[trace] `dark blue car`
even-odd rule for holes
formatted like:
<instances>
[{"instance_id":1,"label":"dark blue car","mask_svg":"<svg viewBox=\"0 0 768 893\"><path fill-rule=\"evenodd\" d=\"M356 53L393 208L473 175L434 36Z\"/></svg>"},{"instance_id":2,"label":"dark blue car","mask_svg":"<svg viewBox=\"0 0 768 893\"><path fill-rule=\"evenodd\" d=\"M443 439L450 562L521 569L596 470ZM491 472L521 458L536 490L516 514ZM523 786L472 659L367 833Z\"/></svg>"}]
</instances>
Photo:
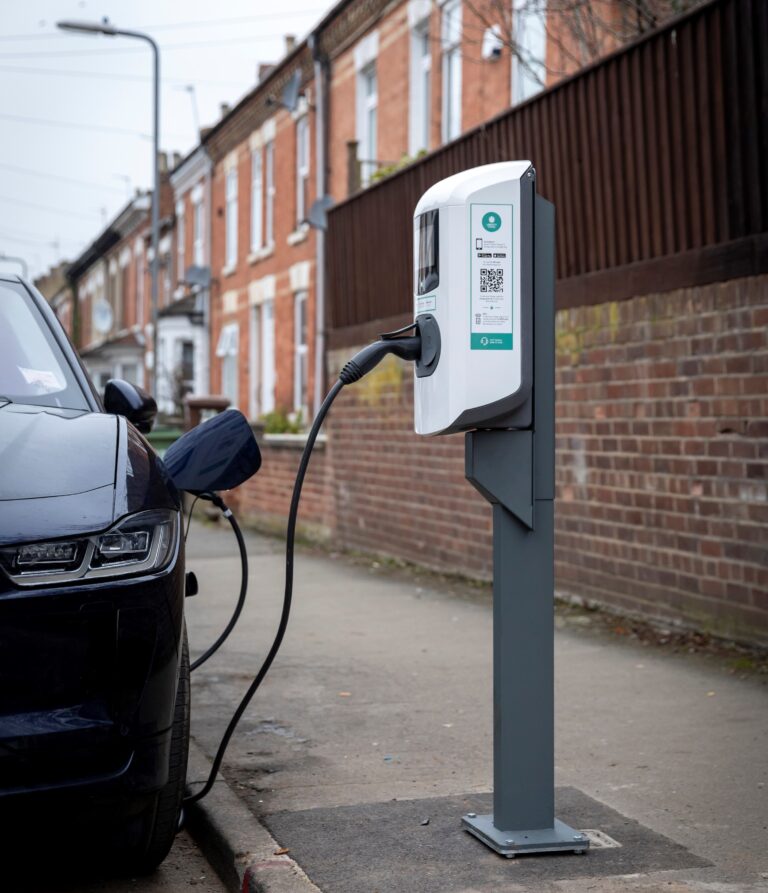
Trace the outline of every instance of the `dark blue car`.
<instances>
[{"instance_id":1,"label":"dark blue car","mask_svg":"<svg viewBox=\"0 0 768 893\"><path fill-rule=\"evenodd\" d=\"M73 815L93 817L94 826L111 827L116 856L130 871L150 870L168 854L177 826L185 778L189 729L189 662L184 621L185 571L179 495L160 460L139 431L150 429L155 409L153 400L126 382L110 382L102 403L60 324L42 296L17 277L0 275L0 806L67 804Z\"/></svg>"}]
</instances>

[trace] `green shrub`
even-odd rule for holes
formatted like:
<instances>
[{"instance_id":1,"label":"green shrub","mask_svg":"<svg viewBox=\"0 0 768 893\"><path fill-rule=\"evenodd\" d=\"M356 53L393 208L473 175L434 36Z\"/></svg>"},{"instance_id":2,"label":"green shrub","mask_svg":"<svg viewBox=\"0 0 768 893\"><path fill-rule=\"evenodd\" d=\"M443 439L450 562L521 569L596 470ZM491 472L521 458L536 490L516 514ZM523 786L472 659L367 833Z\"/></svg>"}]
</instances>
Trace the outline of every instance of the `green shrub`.
<instances>
[{"instance_id":1,"label":"green shrub","mask_svg":"<svg viewBox=\"0 0 768 893\"><path fill-rule=\"evenodd\" d=\"M260 420L263 424L265 433L270 434L301 433L304 427L302 415L300 412L296 414L287 414L281 410L274 410L261 416Z\"/></svg>"}]
</instances>

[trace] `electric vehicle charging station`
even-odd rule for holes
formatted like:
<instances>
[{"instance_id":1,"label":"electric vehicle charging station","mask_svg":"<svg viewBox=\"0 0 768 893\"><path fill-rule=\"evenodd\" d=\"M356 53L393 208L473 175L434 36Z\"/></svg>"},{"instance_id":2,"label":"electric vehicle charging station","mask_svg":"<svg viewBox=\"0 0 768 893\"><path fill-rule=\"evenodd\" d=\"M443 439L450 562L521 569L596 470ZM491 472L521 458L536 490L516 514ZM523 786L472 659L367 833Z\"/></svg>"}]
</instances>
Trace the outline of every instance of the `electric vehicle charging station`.
<instances>
[{"instance_id":1,"label":"electric vehicle charging station","mask_svg":"<svg viewBox=\"0 0 768 893\"><path fill-rule=\"evenodd\" d=\"M493 598L494 774L493 813L486 815L467 814L461 819L464 828L502 856L570 851L585 854L590 839L554 817L554 206L536 194L536 175L530 161L513 161L473 168L436 183L421 197L414 214L414 323L368 344L344 365L310 426L295 481L287 522L285 588L279 625L269 651L226 728L203 789L183 799L188 806L210 793L232 734L279 652L289 621L293 590L295 529L303 483L320 427L340 390L364 377L389 353L415 363L414 427L417 434L432 435L465 432L465 476L493 506ZM191 431L166 452L166 463L181 488L212 498L230 519L231 513L211 489L246 479L258 469L261 460L248 437L230 436L228 453L215 469L188 470ZM225 640L239 617L247 588L247 563L242 536L231 519L241 549L243 583L234 615L220 637L197 662L207 659ZM206 432L218 436L211 421Z\"/></svg>"},{"instance_id":2,"label":"electric vehicle charging station","mask_svg":"<svg viewBox=\"0 0 768 893\"><path fill-rule=\"evenodd\" d=\"M493 588L494 786L492 815L465 814L462 826L503 856L560 851L587 852L589 839L554 817L554 206L536 194L536 174L529 161L512 161L467 170L434 184L421 198L414 213L414 313L422 341L421 357L415 368L414 426L417 434L432 435L465 431L465 476L493 506Z\"/></svg>"}]
</instances>

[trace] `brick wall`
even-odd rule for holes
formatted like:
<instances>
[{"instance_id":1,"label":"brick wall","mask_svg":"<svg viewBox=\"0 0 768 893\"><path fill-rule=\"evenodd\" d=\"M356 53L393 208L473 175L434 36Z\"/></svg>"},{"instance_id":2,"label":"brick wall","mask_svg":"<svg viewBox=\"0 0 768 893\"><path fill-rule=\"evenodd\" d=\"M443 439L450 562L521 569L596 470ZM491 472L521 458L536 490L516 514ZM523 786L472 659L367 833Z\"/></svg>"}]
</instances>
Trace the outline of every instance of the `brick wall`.
<instances>
[{"instance_id":1,"label":"brick wall","mask_svg":"<svg viewBox=\"0 0 768 893\"><path fill-rule=\"evenodd\" d=\"M654 617L675 619L739 639L768 640L768 277L758 277L560 312L557 319L557 469L556 584L561 593L606 603ZM486 579L491 574L490 508L463 478L463 436L420 438L412 433L412 387L410 369L389 358L363 381L341 393L328 419L328 450L310 470L307 485L316 488L302 510L302 519L326 518L326 528L340 546L407 559L428 566ZM291 486L290 462L266 448L263 471L245 489L249 512L280 512L280 488ZM330 371L336 371L353 349L331 355Z\"/></svg>"},{"instance_id":2,"label":"brick wall","mask_svg":"<svg viewBox=\"0 0 768 893\"><path fill-rule=\"evenodd\" d=\"M284 532L293 486L304 444L302 437L270 435L260 439L263 466L261 471L237 492L233 505L242 519L253 526L271 531ZM299 530L301 536L327 541L333 533L335 501L332 490L331 471L327 446L321 436L315 446L302 493Z\"/></svg>"},{"instance_id":3,"label":"brick wall","mask_svg":"<svg viewBox=\"0 0 768 893\"><path fill-rule=\"evenodd\" d=\"M464 478L463 436L424 439L412 433L413 404L411 368L390 356L370 376L343 391L334 406L328 433L332 442L337 537L347 547L402 558L425 566L483 577L490 576L490 514ZM331 356L331 370L338 370L352 351L342 350Z\"/></svg>"},{"instance_id":4,"label":"brick wall","mask_svg":"<svg viewBox=\"0 0 768 893\"><path fill-rule=\"evenodd\" d=\"M742 637L758 630L768 639L768 338L768 278L758 277L559 313L557 324L558 389L557 452L558 505L557 579L560 589L655 615L682 616L695 623Z\"/></svg>"}]
</instances>

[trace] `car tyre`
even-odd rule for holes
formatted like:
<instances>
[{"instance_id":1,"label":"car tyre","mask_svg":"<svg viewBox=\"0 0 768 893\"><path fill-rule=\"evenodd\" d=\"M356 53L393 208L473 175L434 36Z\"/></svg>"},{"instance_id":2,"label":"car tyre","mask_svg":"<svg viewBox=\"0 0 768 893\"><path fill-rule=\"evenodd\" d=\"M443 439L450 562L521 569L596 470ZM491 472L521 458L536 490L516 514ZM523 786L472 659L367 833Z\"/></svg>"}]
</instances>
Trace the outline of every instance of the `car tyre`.
<instances>
[{"instance_id":1,"label":"car tyre","mask_svg":"<svg viewBox=\"0 0 768 893\"><path fill-rule=\"evenodd\" d=\"M121 867L127 872L134 874L146 874L155 870L167 856L177 834L186 781L190 727L190 664L186 626L182 638L182 651L172 731L168 781L156 796L154 802L140 815L138 833L130 836L138 842L121 855Z\"/></svg>"}]
</instances>

